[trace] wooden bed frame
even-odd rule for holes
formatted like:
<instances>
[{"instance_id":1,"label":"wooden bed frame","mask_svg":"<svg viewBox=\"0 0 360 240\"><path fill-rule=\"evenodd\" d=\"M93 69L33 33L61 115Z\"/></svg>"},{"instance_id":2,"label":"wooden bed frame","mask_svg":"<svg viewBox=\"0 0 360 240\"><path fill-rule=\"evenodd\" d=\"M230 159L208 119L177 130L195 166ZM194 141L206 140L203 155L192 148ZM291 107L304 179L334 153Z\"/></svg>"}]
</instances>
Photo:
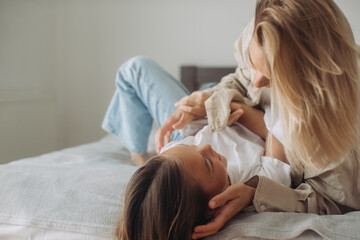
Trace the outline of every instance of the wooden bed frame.
<instances>
[{"instance_id":1,"label":"wooden bed frame","mask_svg":"<svg viewBox=\"0 0 360 240\"><path fill-rule=\"evenodd\" d=\"M190 92L192 92L199 89L202 85L211 82L218 82L222 79L221 78L230 73L234 73L236 68L237 67L209 67L187 66L181 66L181 82L187 87Z\"/></svg>"}]
</instances>

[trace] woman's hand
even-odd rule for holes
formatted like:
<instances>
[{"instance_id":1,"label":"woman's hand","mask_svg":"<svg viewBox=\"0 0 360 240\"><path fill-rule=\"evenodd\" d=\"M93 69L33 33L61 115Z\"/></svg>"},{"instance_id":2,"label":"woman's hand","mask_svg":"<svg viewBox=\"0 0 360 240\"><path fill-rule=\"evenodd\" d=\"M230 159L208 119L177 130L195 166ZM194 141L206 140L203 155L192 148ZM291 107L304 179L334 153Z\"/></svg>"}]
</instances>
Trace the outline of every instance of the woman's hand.
<instances>
[{"instance_id":1,"label":"woman's hand","mask_svg":"<svg viewBox=\"0 0 360 240\"><path fill-rule=\"evenodd\" d=\"M204 102L211 96L211 93L209 93L202 91L195 91L189 95L184 97L174 105L183 111L196 115L198 119L199 118L205 116L206 114L205 106Z\"/></svg>"},{"instance_id":2,"label":"woman's hand","mask_svg":"<svg viewBox=\"0 0 360 240\"><path fill-rule=\"evenodd\" d=\"M172 133L174 130L183 128L184 126L194 120L196 117L195 115L184 111L180 109L177 109L174 113L169 116L164 123L158 130L155 137L155 144L158 154L164 145L164 137L165 139L165 144L169 143L170 141L170 137Z\"/></svg>"},{"instance_id":3,"label":"woman's hand","mask_svg":"<svg viewBox=\"0 0 360 240\"><path fill-rule=\"evenodd\" d=\"M209 201L209 205L210 209L217 209L217 210L212 220L205 225L196 226L192 235L192 239L197 239L214 234L228 221L239 212L244 208L251 204L253 200L255 192L255 188L246 185L242 183L238 183L228 187L223 193L219 194L214 197Z\"/></svg>"},{"instance_id":4,"label":"woman's hand","mask_svg":"<svg viewBox=\"0 0 360 240\"><path fill-rule=\"evenodd\" d=\"M194 91L193 93L189 95L182 98L182 99L175 103L175 106L184 111L185 112L193 114L197 117L194 119L197 119L203 117L206 115L205 101L211 96L211 93L209 93L201 91ZM231 112L228 121L228 126L229 126L234 122L238 121L239 118L243 115L244 111L242 107L241 103L235 102L231 102L230 106Z\"/></svg>"}]
</instances>

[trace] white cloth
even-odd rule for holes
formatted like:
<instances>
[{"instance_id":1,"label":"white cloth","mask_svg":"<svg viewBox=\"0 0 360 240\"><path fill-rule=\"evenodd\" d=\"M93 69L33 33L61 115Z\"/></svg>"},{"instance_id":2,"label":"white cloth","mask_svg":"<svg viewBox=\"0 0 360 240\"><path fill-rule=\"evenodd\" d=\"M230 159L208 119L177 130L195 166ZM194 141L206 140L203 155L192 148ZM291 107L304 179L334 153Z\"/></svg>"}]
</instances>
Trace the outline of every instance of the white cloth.
<instances>
[{"instance_id":1,"label":"white cloth","mask_svg":"<svg viewBox=\"0 0 360 240\"><path fill-rule=\"evenodd\" d=\"M123 202L123 196L129 179L138 168L131 164L129 153L113 136L109 136L101 141L55 152L32 158L16 161L0 166L0 223L74 232L106 237L111 237L120 215Z\"/></svg>"},{"instance_id":2,"label":"white cloth","mask_svg":"<svg viewBox=\"0 0 360 240\"><path fill-rule=\"evenodd\" d=\"M254 175L262 175L274 180L287 186L290 186L291 182L290 171L290 166L282 162L277 159L263 156L264 152L264 141L258 136L239 123L234 123L233 125L216 132L212 132L209 125L204 126L195 136L188 136L179 141L171 142L163 147L162 152L167 150L179 144L184 144L188 145L193 144L197 146L201 146L206 144L210 144L214 150L226 157L228 161L228 172L231 183L245 182ZM198 129L199 125L199 121L195 121L194 124Z\"/></svg>"},{"instance_id":3,"label":"white cloth","mask_svg":"<svg viewBox=\"0 0 360 240\"><path fill-rule=\"evenodd\" d=\"M271 134L274 135L283 145L282 128L282 124L279 112L279 110L275 101L275 98L271 100L271 93L269 88L264 88L262 92L261 91L260 105L264 110L265 114L264 115L264 120L266 127ZM273 109L270 109L272 105ZM273 118L272 120L272 116L273 114Z\"/></svg>"}]
</instances>

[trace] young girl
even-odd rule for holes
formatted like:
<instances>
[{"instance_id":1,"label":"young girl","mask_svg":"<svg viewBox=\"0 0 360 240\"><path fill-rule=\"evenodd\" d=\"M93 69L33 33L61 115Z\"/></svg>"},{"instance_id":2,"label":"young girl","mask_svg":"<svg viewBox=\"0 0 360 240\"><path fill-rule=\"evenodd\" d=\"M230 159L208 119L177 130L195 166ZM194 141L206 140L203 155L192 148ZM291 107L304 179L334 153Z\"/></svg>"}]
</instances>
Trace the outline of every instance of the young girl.
<instances>
[{"instance_id":1,"label":"young girl","mask_svg":"<svg viewBox=\"0 0 360 240\"><path fill-rule=\"evenodd\" d=\"M210 145L204 145L200 147L193 145L184 145L180 144L164 152L159 156L151 159L134 174L129 183L126 193L122 219L115 234L117 238L126 240L147 239L191 239L191 235L195 226L206 223L206 219L210 218L215 212L206 207L208 201L213 197L223 192L233 181L226 171L227 159L213 150ZM281 183L290 185L290 171L288 165L274 159L264 164L259 164L255 167L245 165L245 176L250 173L264 175ZM235 179L242 174L235 174ZM270 163L275 163L274 167Z\"/></svg>"},{"instance_id":2,"label":"young girl","mask_svg":"<svg viewBox=\"0 0 360 240\"><path fill-rule=\"evenodd\" d=\"M234 123L222 131L213 133L207 125L206 119L196 120L187 125L187 129L183 129L182 134L178 131L173 132L172 141L161 150L160 156L151 159L134 174L127 188L124 212L121 223L118 227L117 237L124 239L190 239L193 228L198 224L205 223L205 216L210 217L215 213L205 206L211 198L222 192L231 184L242 182L257 174L266 176L285 185L290 186L290 167L286 164L283 152L275 149L265 150L264 140L268 134L264 123L263 112L234 102L231 107L238 112L237 118L233 118ZM171 114L175 104L186 92L185 88L151 60L143 57L134 57L121 66L117 75L116 82L117 89L107 112L103 126L106 130L120 138L129 150L140 148L146 151L148 138L152 124L152 117L161 125L161 121ZM259 136L235 121L241 116L247 125L255 131ZM178 114L183 117L196 118L191 114L186 113L181 110L177 110L171 115ZM186 131L191 133L198 131L195 136L184 137ZM218 152L225 154L227 158L215 152L209 144L213 146ZM134 141L135 136L140 142Z\"/></svg>"},{"instance_id":3,"label":"young girl","mask_svg":"<svg viewBox=\"0 0 360 240\"><path fill-rule=\"evenodd\" d=\"M151 159L134 174L129 183L125 196L124 212L116 233L117 237L121 239L190 239L193 228L197 225L206 223L206 219L217 213L206 207L208 201L215 196L223 192L232 184L244 182L254 175L263 175L288 187L291 182L289 165L277 159L264 156L264 141L239 123L235 123L221 131L213 133L207 125L194 136L189 136L179 141L171 142L164 146L160 155ZM213 149L218 149L225 153L228 159ZM214 148L206 143L211 143Z\"/></svg>"}]
</instances>

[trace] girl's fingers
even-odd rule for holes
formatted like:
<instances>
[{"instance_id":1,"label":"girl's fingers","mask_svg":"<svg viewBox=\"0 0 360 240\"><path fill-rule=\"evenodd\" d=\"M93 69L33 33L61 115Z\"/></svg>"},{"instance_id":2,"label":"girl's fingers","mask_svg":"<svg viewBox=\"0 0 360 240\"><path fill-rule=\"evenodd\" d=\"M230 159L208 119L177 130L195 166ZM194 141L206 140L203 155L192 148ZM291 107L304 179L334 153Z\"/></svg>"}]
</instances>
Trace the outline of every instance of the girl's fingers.
<instances>
[{"instance_id":1,"label":"girl's fingers","mask_svg":"<svg viewBox=\"0 0 360 240\"><path fill-rule=\"evenodd\" d=\"M157 132L155 138L155 142L156 148L158 153L160 153L161 150L163 146L164 136L163 130L161 127Z\"/></svg>"},{"instance_id":2,"label":"girl's fingers","mask_svg":"<svg viewBox=\"0 0 360 240\"><path fill-rule=\"evenodd\" d=\"M237 121L238 121L239 118L244 114L244 110L240 108L238 109L232 113L231 113L229 118L228 121L228 126L229 126L233 123Z\"/></svg>"},{"instance_id":3,"label":"girl's fingers","mask_svg":"<svg viewBox=\"0 0 360 240\"><path fill-rule=\"evenodd\" d=\"M179 129L183 128L186 124L184 116L184 114L183 114L178 121L174 124L173 124L172 128L175 129Z\"/></svg>"},{"instance_id":4,"label":"girl's fingers","mask_svg":"<svg viewBox=\"0 0 360 240\"><path fill-rule=\"evenodd\" d=\"M167 145L170 141L170 139L172 131L168 131L165 136L165 141Z\"/></svg>"},{"instance_id":5,"label":"girl's fingers","mask_svg":"<svg viewBox=\"0 0 360 240\"><path fill-rule=\"evenodd\" d=\"M181 129L186 125L190 123L194 118L195 115L184 112L183 114L182 112L180 119L171 127L174 129Z\"/></svg>"},{"instance_id":6,"label":"girl's fingers","mask_svg":"<svg viewBox=\"0 0 360 240\"><path fill-rule=\"evenodd\" d=\"M241 108L241 103L237 102L234 102L234 101L230 103L230 107L231 111L234 111L240 108Z\"/></svg>"}]
</instances>

